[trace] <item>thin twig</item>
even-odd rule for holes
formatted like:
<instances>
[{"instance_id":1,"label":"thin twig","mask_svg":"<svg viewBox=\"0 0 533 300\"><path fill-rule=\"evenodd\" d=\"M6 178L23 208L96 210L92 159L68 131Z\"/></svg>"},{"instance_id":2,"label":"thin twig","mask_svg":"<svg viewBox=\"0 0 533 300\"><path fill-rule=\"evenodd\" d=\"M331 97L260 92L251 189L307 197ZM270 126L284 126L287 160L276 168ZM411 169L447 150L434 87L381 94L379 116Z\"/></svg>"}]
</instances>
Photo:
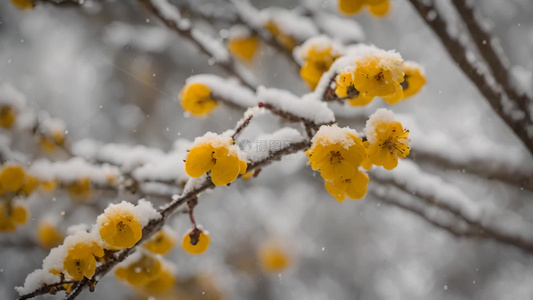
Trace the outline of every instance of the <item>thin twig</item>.
<instances>
[{"instance_id":1,"label":"thin twig","mask_svg":"<svg viewBox=\"0 0 533 300\"><path fill-rule=\"evenodd\" d=\"M502 52L498 54L494 46L495 38L491 36L491 34L484 29L477 19L473 6L468 5L465 0L455 0L451 2L455 7L466 26L477 48L487 63L495 78L502 87L511 100L515 101L520 109L525 112L529 122L532 122L532 115L529 109L529 105L533 102L525 93L519 93L511 84L509 71L503 61L507 59Z\"/></svg>"},{"instance_id":2,"label":"thin twig","mask_svg":"<svg viewBox=\"0 0 533 300\"><path fill-rule=\"evenodd\" d=\"M448 202L441 200L431 193L420 191L410 189L407 185L390 180L383 180L371 175L373 181L382 184L393 186L406 193L413 195L413 198L423 201L426 205L435 206L452 214L460 220L465 222L474 229L478 230L481 236L501 243L514 246L528 252L533 252L533 241L526 239L521 236L507 232L499 228L488 226L481 221L474 218L465 213L459 208Z\"/></svg>"},{"instance_id":3,"label":"thin twig","mask_svg":"<svg viewBox=\"0 0 533 300\"><path fill-rule=\"evenodd\" d=\"M501 91L500 87L492 85L485 77L491 74L483 74L467 59L467 50L456 37L452 37L447 30L447 23L437 12L433 4L427 5L418 0L409 0L422 19L426 22L438 37L448 53L477 88L489 103L494 111L498 114L513 131L529 150L533 156L533 138L529 136L528 127L533 125L527 122L527 118L515 119L508 110L508 108L504 109L503 102L509 101Z\"/></svg>"},{"instance_id":4,"label":"thin twig","mask_svg":"<svg viewBox=\"0 0 533 300\"><path fill-rule=\"evenodd\" d=\"M152 0L139 0L139 2L145 6L148 10L157 16L168 28L195 44L202 53L210 57L214 57L215 56L205 43L195 38L192 27L188 26L178 26L175 21L165 17L165 15L153 4ZM216 62L221 68L229 74L237 78L245 85L253 90L256 90L256 85L251 78L246 78L251 74L242 74L239 68L229 54L227 60L222 61L218 59Z\"/></svg>"},{"instance_id":5,"label":"thin twig","mask_svg":"<svg viewBox=\"0 0 533 300\"><path fill-rule=\"evenodd\" d=\"M412 149L409 158L418 163L424 163L432 165L444 170L460 170L470 174L491 180L497 180L506 183L518 186L518 187L533 191L533 171L529 173L521 173L503 168L494 168L494 166L487 167L491 162L479 160L473 160L463 163L441 156L431 153Z\"/></svg>"}]
</instances>

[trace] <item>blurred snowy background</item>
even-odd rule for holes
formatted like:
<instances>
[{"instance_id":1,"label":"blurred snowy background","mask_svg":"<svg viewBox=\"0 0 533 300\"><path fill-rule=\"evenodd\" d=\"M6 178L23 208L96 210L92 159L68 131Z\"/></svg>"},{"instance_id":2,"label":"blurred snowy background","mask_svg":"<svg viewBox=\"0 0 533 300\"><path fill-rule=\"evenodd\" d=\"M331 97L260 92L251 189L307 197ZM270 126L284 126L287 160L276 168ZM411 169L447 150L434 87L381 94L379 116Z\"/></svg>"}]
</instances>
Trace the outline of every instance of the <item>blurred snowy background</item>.
<instances>
[{"instance_id":1,"label":"blurred snowy background","mask_svg":"<svg viewBox=\"0 0 533 300\"><path fill-rule=\"evenodd\" d=\"M457 238L407 211L380 203L371 192L363 200L338 203L325 191L322 179L307 166L307 158L301 153L265 168L256 179L236 182L227 188L218 188L202 196L195 217L210 232L212 244L206 254L191 258L179 246L166 258L176 264L178 278L208 277L192 299L320 299L533 299L533 255L489 240ZM188 76L205 73L224 74L188 42L170 31L135 1L90 2L81 8L41 5L30 11L19 11L8 1L0 1L0 83L9 82L26 95L29 105L36 110L44 110L65 121L70 141L86 139L159 148L168 152L176 140L182 138L191 140L207 131L220 132L233 127L243 111L222 105L206 119L187 118L176 97ZM368 42L384 49L396 49L405 59L417 61L426 68L428 83L418 95L389 108L411 121L411 132L423 131L425 135L444 134L461 146L474 138L486 139L509 148L509 153L519 153L519 162L531 167L532 161L525 148L492 110L474 87L449 58L438 41L405 0L393 0L391 13L385 18L375 19L364 12L352 17L361 24ZM16 299L15 286L22 284L26 275L40 266L48 251L34 246L36 222L46 214L62 218L62 229L79 222L92 223L101 211L83 207L64 215L61 196L30 198L31 221L12 235L0 236L0 299ZM533 88L533 2L529 0L477 0L474 5L494 24L493 32L499 37L522 87ZM533 222L533 194L526 189L466 174L463 169L445 170L425 165L424 169L458 186L479 205L517 212L526 223ZM308 92L307 87L286 59L264 45L251 68L265 86L287 89L298 95ZM260 243L274 238L286 245L291 257L290 267L279 274L264 272L258 266L256 253ZM79 299L136 299L134 291L110 274L93 293L84 293ZM364 109L347 111L338 124L360 130L367 115L386 104L379 99ZM251 133L267 132L280 126L273 118L251 126ZM253 3L259 8L274 6L295 8L299 1L257 1ZM178 216L170 224L180 234L190 227L187 216ZM335 1L308 1L314 7L337 14ZM217 2L205 1L208 9L217 8ZM103 197L99 202L115 202L121 199ZM209 24L198 22L199 28L210 30Z\"/></svg>"}]
</instances>

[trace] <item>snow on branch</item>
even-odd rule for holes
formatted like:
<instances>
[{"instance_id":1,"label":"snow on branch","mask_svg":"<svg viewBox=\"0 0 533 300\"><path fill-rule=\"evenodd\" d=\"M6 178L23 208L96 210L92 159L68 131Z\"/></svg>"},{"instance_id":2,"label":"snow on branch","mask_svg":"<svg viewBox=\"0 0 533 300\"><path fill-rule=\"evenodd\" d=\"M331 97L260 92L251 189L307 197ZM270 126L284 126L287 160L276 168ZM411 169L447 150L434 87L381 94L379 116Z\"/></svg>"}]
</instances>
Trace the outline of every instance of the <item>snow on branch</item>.
<instances>
[{"instance_id":1,"label":"snow on branch","mask_svg":"<svg viewBox=\"0 0 533 300\"><path fill-rule=\"evenodd\" d=\"M209 177L204 176L197 179L192 177L185 187L183 192L180 196L174 197L172 201L165 206L160 208L157 213L161 217L157 218L151 217L149 222L142 230L142 237L134 246L119 251L115 253L102 264L97 267L93 276L91 279L84 278L79 281L72 281L72 291L67 295L66 299L74 299L86 288L94 289L97 282L104 276L115 266L136 251L137 246L157 232L165 223L170 215L177 211L181 206L191 200L196 199L201 192L216 187ZM259 156L248 163L248 172L261 168L284 156L304 150L308 148L310 143L309 140L303 138L293 130L289 129L283 129L269 137L277 140L281 138L292 140L292 142L286 144L282 144L279 149L271 149L267 155ZM54 280L42 281L42 276L32 275L27 285L18 290L21 294L20 300L27 299L44 294L57 291L56 285L66 283L57 276ZM37 285L32 283L37 281Z\"/></svg>"},{"instance_id":2,"label":"snow on branch","mask_svg":"<svg viewBox=\"0 0 533 300\"><path fill-rule=\"evenodd\" d=\"M533 234L531 234L532 225L528 223L509 211L503 211L492 208L488 205L481 206L481 202L475 202L467 196L459 189L447 183L438 176L428 174L423 172L412 162L405 161L395 169L389 172L379 169L373 169L370 176L380 184L389 184L409 194L414 195L413 199L419 199L426 205L439 208L453 215L456 219L453 223L459 221L466 224L480 236L520 248L529 252L533 251ZM424 213L424 218L435 220L435 215ZM430 221L435 224L440 221Z\"/></svg>"},{"instance_id":3,"label":"snow on branch","mask_svg":"<svg viewBox=\"0 0 533 300\"><path fill-rule=\"evenodd\" d=\"M431 28L437 36L451 57L468 77L486 99L497 114L502 118L529 150L533 155L533 124L528 118L529 112L522 110L516 103L503 93L499 83L494 80L490 74L483 73L469 58L470 53L464 45L460 42L458 37L452 36L447 29L447 24L433 4L426 4L422 1L418 0L409 0L420 16Z\"/></svg>"},{"instance_id":4,"label":"snow on branch","mask_svg":"<svg viewBox=\"0 0 533 300\"><path fill-rule=\"evenodd\" d=\"M231 78L227 79L213 74L202 74L200 75L195 75L190 77L186 80L186 84L200 83L208 87L211 91L211 95L213 99L243 108L254 107L259 103L255 92L247 87L241 85Z\"/></svg>"},{"instance_id":5,"label":"snow on branch","mask_svg":"<svg viewBox=\"0 0 533 300\"><path fill-rule=\"evenodd\" d=\"M493 142L485 138L478 136L473 136L466 139L456 140L449 137L442 133L423 134L418 130L413 130L413 135L411 140L411 144L413 151L411 154L413 160L417 162L424 162L431 163L445 169L463 170L467 172L491 179L496 179L518 185L533 191L533 163L526 153L519 149Z\"/></svg>"},{"instance_id":6,"label":"snow on branch","mask_svg":"<svg viewBox=\"0 0 533 300\"><path fill-rule=\"evenodd\" d=\"M485 27L481 18L480 14L474 11L473 3L468 4L466 0L458 0L450 2L454 5L472 38L479 52L483 57L495 78L509 97L511 101L515 101L520 109L526 113L526 117L529 122L533 122L533 112L529 109L529 105L533 102L533 100L526 95L524 91L517 91L513 86L511 80L511 76L509 72L509 66L510 64L498 39L492 36Z\"/></svg>"},{"instance_id":7,"label":"snow on branch","mask_svg":"<svg viewBox=\"0 0 533 300\"><path fill-rule=\"evenodd\" d=\"M310 95L300 98L285 90L283 90L272 88L259 87L257 94L259 100L262 104L260 105L280 115L284 113L289 113L285 116L288 118L294 117L314 127L319 127L320 125L333 123L335 121L335 117L332 111L328 108L326 103L320 101Z\"/></svg>"},{"instance_id":8,"label":"snow on branch","mask_svg":"<svg viewBox=\"0 0 533 300\"><path fill-rule=\"evenodd\" d=\"M189 40L197 46L202 53L210 57L229 74L235 76L244 84L253 90L257 84L253 74L247 72L232 59L227 49L221 41L212 37L207 34L202 32L191 26L189 21L182 19L177 8L168 2L168 0L139 0L146 8L157 16L167 27L183 37Z\"/></svg>"}]
</instances>

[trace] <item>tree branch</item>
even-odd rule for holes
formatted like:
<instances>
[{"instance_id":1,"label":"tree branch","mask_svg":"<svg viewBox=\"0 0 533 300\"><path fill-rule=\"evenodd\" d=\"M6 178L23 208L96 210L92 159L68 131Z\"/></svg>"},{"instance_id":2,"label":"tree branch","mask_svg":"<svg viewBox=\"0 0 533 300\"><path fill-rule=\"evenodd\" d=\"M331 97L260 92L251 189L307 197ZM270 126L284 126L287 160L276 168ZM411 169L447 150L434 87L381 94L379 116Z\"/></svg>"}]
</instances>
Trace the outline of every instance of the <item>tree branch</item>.
<instances>
[{"instance_id":1,"label":"tree branch","mask_svg":"<svg viewBox=\"0 0 533 300\"><path fill-rule=\"evenodd\" d=\"M169 18L162 12L159 9L151 0L139 0L139 2L145 6L148 10L157 16L168 28L195 44L202 53L210 57L214 57L216 56L208 46L202 41L196 37L191 26L179 26L176 21ZM245 85L253 90L256 90L256 83L251 78L247 78L252 74L242 74L242 69L237 66L235 62L228 53L228 56L226 60L216 60L217 64L225 71L229 74L237 78Z\"/></svg>"},{"instance_id":2,"label":"tree branch","mask_svg":"<svg viewBox=\"0 0 533 300\"><path fill-rule=\"evenodd\" d=\"M526 112L521 112L524 114L522 118L515 118L512 113L513 107L508 107L513 104L501 91L500 86L495 86L486 78L491 74L483 74L467 59L467 50L459 41L456 37L453 37L448 33L446 21L438 14L436 9L433 4L427 5L418 0L409 0L422 19L425 21L438 37L452 59L457 63L459 68L463 71L486 99L494 110L514 132L517 136L529 150L533 156L533 140L527 128L533 126L525 116Z\"/></svg>"},{"instance_id":3,"label":"tree branch","mask_svg":"<svg viewBox=\"0 0 533 300\"><path fill-rule=\"evenodd\" d=\"M455 0L451 2L455 7L466 26L468 31L481 55L482 55L491 70L493 75L504 90L511 100L515 101L520 109L525 112L528 122L532 122L532 116L528 107L532 101L525 93L520 93L511 85L510 76L508 68L503 62L508 59L504 55L503 50L498 54L495 48L494 44L496 41L482 26L477 19L473 6L469 6L466 2L466 0Z\"/></svg>"}]
</instances>

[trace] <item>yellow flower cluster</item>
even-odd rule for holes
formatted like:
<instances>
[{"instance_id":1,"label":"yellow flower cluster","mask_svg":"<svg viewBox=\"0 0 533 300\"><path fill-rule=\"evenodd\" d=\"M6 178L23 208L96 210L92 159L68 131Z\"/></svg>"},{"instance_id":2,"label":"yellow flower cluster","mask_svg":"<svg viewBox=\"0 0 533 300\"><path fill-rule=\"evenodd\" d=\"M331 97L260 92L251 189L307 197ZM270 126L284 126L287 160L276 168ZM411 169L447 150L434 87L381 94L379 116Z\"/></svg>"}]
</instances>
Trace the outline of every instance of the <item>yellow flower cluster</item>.
<instances>
[{"instance_id":1,"label":"yellow flower cluster","mask_svg":"<svg viewBox=\"0 0 533 300\"><path fill-rule=\"evenodd\" d=\"M195 255L204 253L207 249L209 245L210 241L208 232L201 230L197 228L193 228L188 232L184 236L182 242L182 247L187 253Z\"/></svg>"},{"instance_id":2,"label":"yellow flower cluster","mask_svg":"<svg viewBox=\"0 0 533 300\"><path fill-rule=\"evenodd\" d=\"M325 186L329 193L333 196L340 202L344 201L346 196L353 199L361 199L366 193L368 181L368 176L358 169L366 158L366 151L362 141L354 130L347 128L340 128L336 125L325 125L321 127L313 138L311 148L305 152L309 158L311 167L315 170L319 170L322 177L326 181Z\"/></svg>"},{"instance_id":3,"label":"yellow flower cluster","mask_svg":"<svg viewBox=\"0 0 533 300\"><path fill-rule=\"evenodd\" d=\"M192 83L184 86L180 93L180 101L182 106L184 110L190 113L196 117L204 117L210 113L218 104L216 100L214 100L211 94L211 89L207 86L203 84L199 83Z\"/></svg>"},{"instance_id":4,"label":"yellow flower cluster","mask_svg":"<svg viewBox=\"0 0 533 300\"><path fill-rule=\"evenodd\" d=\"M53 274L77 281L86 278L90 279L94 276L98 262L105 262L109 257L104 250L114 251L132 247L142 238L142 228L152 219L161 217L148 201L141 200L137 206L124 201L118 204L110 204L97 219L97 224L89 231L82 229L71 229L75 232L66 237L61 245L52 249L49 256L43 263L43 268ZM61 243L63 236L53 222L43 221L39 224L38 233L38 240L43 247L53 247ZM120 271L129 282L140 282L150 275L148 269L160 267L157 272L161 271L161 265L157 260L154 264L149 258L138 263L140 268L132 267L134 275L129 274L131 270ZM167 282L163 278L159 284L154 283L155 289ZM72 286L64 285L67 294ZM60 257L62 261L62 266L56 263ZM155 246L156 250L162 248Z\"/></svg>"},{"instance_id":5,"label":"yellow flower cluster","mask_svg":"<svg viewBox=\"0 0 533 300\"><path fill-rule=\"evenodd\" d=\"M292 51L297 44L296 40L292 37L286 33L282 31L279 27L273 20L270 20L265 23L265 29L267 29L277 41L280 44L286 49Z\"/></svg>"},{"instance_id":6,"label":"yellow flower cluster","mask_svg":"<svg viewBox=\"0 0 533 300\"><path fill-rule=\"evenodd\" d=\"M389 0L338 0L338 7L340 12L347 15L351 15L355 14L359 12L366 6L368 6L369 12L373 15L377 17L381 17L386 16L390 8L390 4Z\"/></svg>"},{"instance_id":7,"label":"yellow flower cluster","mask_svg":"<svg viewBox=\"0 0 533 300\"><path fill-rule=\"evenodd\" d=\"M95 273L97 258L104 256L104 251L101 245L94 241L86 240L75 244L68 249L68 255L64 258L63 267L64 269L72 279L78 281L84 278L91 278Z\"/></svg>"},{"instance_id":8,"label":"yellow flower cluster","mask_svg":"<svg viewBox=\"0 0 533 300\"><path fill-rule=\"evenodd\" d=\"M246 63L251 63L260 45L259 40L257 36L251 34L247 34L247 35L231 37L228 42L228 48L231 53L240 60Z\"/></svg>"},{"instance_id":9,"label":"yellow flower cluster","mask_svg":"<svg viewBox=\"0 0 533 300\"><path fill-rule=\"evenodd\" d=\"M0 232L10 232L15 231L17 226L22 225L26 223L28 219L28 211L26 207L20 204L14 204L10 201L5 202L0 202Z\"/></svg>"},{"instance_id":10,"label":"yellow flower cluster","mask_svg":"<svg viewBox=\"0 0 533 300\"><path fill-rule=\"evenodd\" d=\"M49 221L44 220L39 223L37 231L37 239L39 243L43 248L50 249L55 247L59 245L63 242L64 236L58 229L56 225Z\"/></svg>"},{"instance_id":11,"label":"yellow flower cluster","mask_svg":"<svg viewBox=\"0 0 533 300\"><path fill-rule=\"evenodd\" d=\"M363 106L369 103L377 96L382 97L388 104L395 104L403 99L403 89L400 83L404 81L404 74L400 56L383 58L378 55L367 55L357 60L355 70L341 73L336 77L336 85L335 94L340 98L348 98L349 105L358 106Z\"/></svg>"},{"instance_id":12,"label":"yellow flower cluster","mask_svg":"<svg viewBox=\"0 0 533 300\"><path fill-rule=\"evenodd\" d=\"M211 181L216 185L226 185L234 181L238 175L246 173L247 163L239 157L239 149L232 138L209 132L203 136L196 139L186 158L185 165L185 171L191 177L198 178L210 171Z\"/></svg>"},{"instance_id":13,"label":"yellow flower cluster","mask_svg":"<svg viewBox=\"0 0 533 300\"><path fill-rule=\"evenodd\" d=\"M387 57L382 57L378 54L365 56L356 61L356 67L352 70L338 74L335 80L336 84L335 93L337 97L347 99L349 104L353 106L363 106L369 103L377 96L381 97L389 104L395 104L418 93L426 82L426 78L422 67L414 62L401 62L401 58Z\"/></svg>"},{"instance_id":14,"label":"yellow flower cluster","mask_svg":"<svg viewBox=\"0 0 533 300\"><path fill-rule=\"evenodd\" d=\"M334 61L339 55L333 51L332 47L325 47L318 45L312 45L307 49L307 53L304 57L304 64L300 70L300 75L305 81L312 90L315 89L323 73L327 71L330 67Z\"/></svg>"},{"instance_id":15,"label":"yellow flower cluster","mask_svg":"<svg viewBox=\"0 0 533 300\"><path fill-rule=\"evenodd\" d=\"M125 265L124 264L119 266L115 269L115 275L117 279L125 281L129 284L137 288L141 291L150 295L159 295L163 294L172 288L175 282L175 278L169 267L164 265L159 258L142 252L135 261Z\"/></svg>"},{"instance_id":16,"label":"yellow flower cluster","mask_svg":"<svg viewBox=\"0 0 533 300\"><path fill-rule=\"evenodd\" d=\"M29 196L35 189L39 184L39 180L35 177L27 173L27 172L23 166L16 164L11 164L9 163L4 165L0 171L0 195L7 194L16 195Z\"/></svg>"},{"instance_id":17,"label":"yellow flower cluster","mask_svg":"<svg viewBox=\"0 0 533 300\"><path fill-rule=\"evenodd\" d=\"M368 140L364 143L367 148L368 160L364 164L365 169L370 169L371 165L382 166L388 170L394 169L398 163L398 158L404 158L409 155L410 151L408 135L409 131L403 128L402 124L394 119L392 112L382 109L380 109L371 116L366 125L365 132Z\"/></svg>"}]
</instances>

